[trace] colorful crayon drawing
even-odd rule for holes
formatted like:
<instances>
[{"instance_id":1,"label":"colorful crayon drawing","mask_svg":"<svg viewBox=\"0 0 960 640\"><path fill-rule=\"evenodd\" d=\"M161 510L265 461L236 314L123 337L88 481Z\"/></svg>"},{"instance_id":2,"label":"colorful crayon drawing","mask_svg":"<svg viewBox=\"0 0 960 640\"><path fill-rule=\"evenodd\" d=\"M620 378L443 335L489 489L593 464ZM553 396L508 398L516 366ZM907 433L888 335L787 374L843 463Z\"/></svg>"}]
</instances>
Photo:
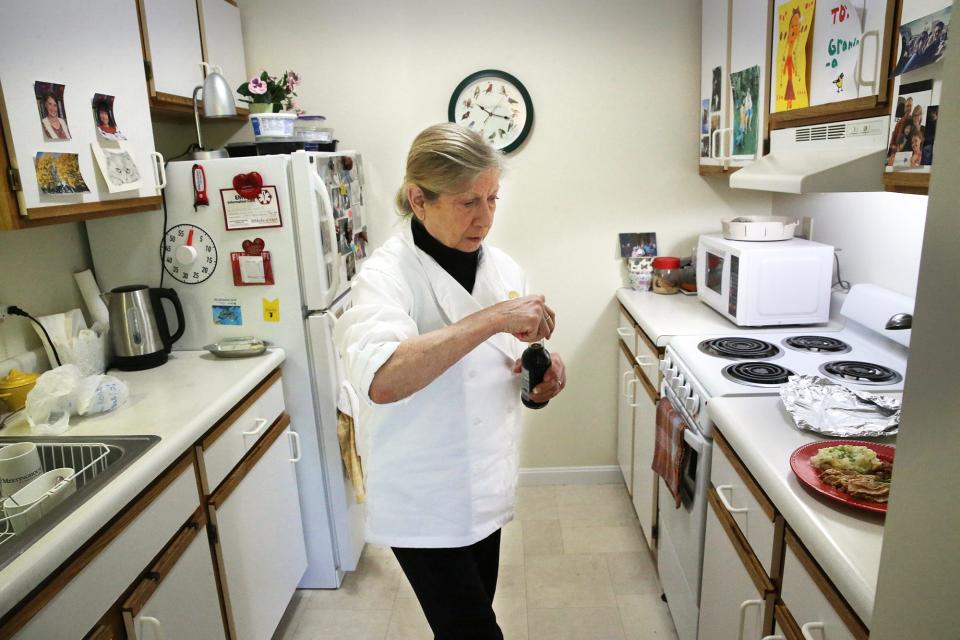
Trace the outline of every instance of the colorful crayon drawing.
<instances>
[{"instance_id":1,"label":"colorful crayon drawing","mask_svg":"<svg viewBox=\"0 0 960 640\"><path fill-rule=\"evenodd\" d=\"M809 105L807 52L808 38L813 21L815 0L790 0L777 8L778 31L776 81L776 112L806 107Z\"/></svg>"}]
</instances>

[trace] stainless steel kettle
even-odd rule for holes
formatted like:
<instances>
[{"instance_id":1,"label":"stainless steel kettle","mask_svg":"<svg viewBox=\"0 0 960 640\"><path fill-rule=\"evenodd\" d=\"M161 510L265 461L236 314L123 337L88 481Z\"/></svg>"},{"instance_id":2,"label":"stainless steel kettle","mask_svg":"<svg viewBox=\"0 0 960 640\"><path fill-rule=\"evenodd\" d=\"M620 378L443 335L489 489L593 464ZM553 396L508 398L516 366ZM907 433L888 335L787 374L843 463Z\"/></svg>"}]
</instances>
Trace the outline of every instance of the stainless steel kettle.
<instances>
[{"instance_id":1,"label":"stainless steel kettle","mask_svg":"<svg viewBox=\"0 0 960 640\"><path fill-rule=\"evenodd\" d=\"M113 358L112 365L119 369L128 371L148 369L165 363L174 343L184 334L185 326L182 306L176 291L168 288L149 288L144 285L129 285L116 288L102 295L108 309ZM171 335L162 305L163 298L173 303L177 318L177 331Z\"/></svg>"}]
</instances>

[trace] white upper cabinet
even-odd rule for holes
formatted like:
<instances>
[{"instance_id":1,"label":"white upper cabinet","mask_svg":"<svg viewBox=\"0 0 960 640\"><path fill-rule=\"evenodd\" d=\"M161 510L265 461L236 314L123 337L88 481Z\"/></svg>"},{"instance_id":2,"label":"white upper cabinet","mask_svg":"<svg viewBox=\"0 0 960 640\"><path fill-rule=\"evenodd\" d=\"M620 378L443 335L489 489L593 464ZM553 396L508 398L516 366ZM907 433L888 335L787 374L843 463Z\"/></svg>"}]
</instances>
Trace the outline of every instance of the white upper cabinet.
<instances>
[{"instance_id":1,"label":"white upper cabinet","mask_svg":"<svg viewBox=\"0 0 960 640\"><path fill-rule=\"evenodd\" d=\"M768 98L768 40L765 36L769 27L769 3L753 0L731 0L729 5L730 17L730 32L729 71L724 79L730 116L727 126L730 130L728 140L731 147L728 151L733 166L742 166L763 155Z\"/></svg>"},{"instance_id":2,"label":"white upper cabinet","mask_svg":"<svg viewBox=\"0 0 960 640\"><path fill-rule=\"evenodd\" d=\"M730 139L724 135L723 129L727 127L728 117L728 40L729 0L702 0L701 45L701 102L699 111L701 115L701 165L722 165L726 149L724 141Z\"/></svg>"},{"instance_id":3,"label":"white upper cabinet","mask_svg":"<svg viewBox=\"0 0 960 640\"><path fill-rule=\"evenodd\" d=\"M248 79L246 65L239 7L228 0L200 0L201 14L201 21L205 46L205 61L212 65L221 66L223 74L229 85L234 90ZM239 99L240 95L235 93L235 97Z\"/></svg>"},{"instance_id":4,"label":"white upper cabinet","mask_svg":"<svg viewBox=\"0 0 960 640\"><path fill-rule=\"evenodd\" d=\"M190 99L195 86L202 84L204 78L201 65L203 57L196 0L139 0L141 9L142 29L145 50L150 67L149 84L151 97L173 96Z\"/></svg>"}]
</instances>

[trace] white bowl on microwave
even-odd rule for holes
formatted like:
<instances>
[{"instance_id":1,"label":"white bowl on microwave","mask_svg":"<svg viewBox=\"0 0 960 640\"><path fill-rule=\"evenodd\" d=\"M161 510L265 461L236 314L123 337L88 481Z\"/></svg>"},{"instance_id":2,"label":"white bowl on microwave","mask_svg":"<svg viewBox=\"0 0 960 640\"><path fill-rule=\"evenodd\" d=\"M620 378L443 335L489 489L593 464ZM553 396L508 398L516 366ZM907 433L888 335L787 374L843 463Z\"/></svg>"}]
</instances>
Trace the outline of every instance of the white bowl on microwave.
<instances>
[{"instance_id":1,"label":"white bowl on microwave","mask_svg":"<svg viewBox=\"0 0 960 640\"><path fill-rule=\"evenodd\" d=\"M794 237L794 233L798 223L798 219L782 216L740 216L722 220L722 235L724 239L739 241L777 241L788 240Z\"/></svg>"}]
</instances>

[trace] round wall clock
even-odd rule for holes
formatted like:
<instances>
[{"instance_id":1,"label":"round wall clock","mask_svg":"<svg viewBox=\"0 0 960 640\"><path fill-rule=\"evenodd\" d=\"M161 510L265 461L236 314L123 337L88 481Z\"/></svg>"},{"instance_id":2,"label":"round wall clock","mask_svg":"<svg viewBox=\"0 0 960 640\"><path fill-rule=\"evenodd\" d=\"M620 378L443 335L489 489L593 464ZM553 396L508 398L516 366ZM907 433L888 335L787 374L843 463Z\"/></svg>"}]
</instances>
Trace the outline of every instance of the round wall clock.
<instances>
[{"instance_id":1,"label":"round wall clock","mask_svg":"<svg viewBox=\"0 0 960 640\"><path fill-rule=\"evenodd\" d=\"M528 135L533 125L534 111L530 96L523 84L513 76L500 70L482 70L469 75L453 90L448 109L448 118L450 122L458 123L480 133L493 147L508 153L519 147Z\"/></svg>"}]
</instances>

